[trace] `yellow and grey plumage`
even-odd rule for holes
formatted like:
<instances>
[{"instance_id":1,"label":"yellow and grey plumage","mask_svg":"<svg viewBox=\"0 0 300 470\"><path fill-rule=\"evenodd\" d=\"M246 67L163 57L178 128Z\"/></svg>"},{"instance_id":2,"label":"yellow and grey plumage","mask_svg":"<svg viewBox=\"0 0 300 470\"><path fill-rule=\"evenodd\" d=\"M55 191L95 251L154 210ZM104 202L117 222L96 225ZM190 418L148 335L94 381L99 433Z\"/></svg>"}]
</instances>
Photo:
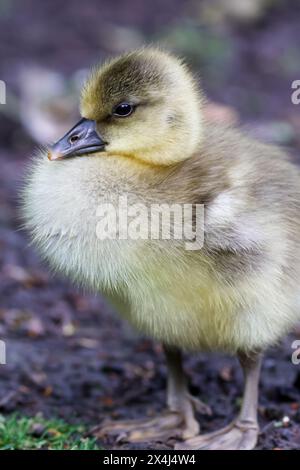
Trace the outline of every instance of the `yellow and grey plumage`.
<instances>
[{"instance_id":1,"label":"yellow and grey plumage","mask_svg":"<svg viewBox=\"0 0 300 470\"><path fill-rule=\"evenodd\" d=\"M237 130L207 123L203 116L204 98L187 68L180 60L160 50L145 48L112 60L93 70L82 92L81 111L83 118L93 122L106 145L102 151L55 162L49 161L43 152L34 159L26 183L23 208L26 225L39 249L55 269L63 272L79 284L107 294L120 305L120 310L136 328L163 342L169 350L173 347L197 351L218 350L251 357L278 341L300 318L300 290L298 284L300 273L300 188L299 170L277 148L260 143L245 136ZM127 194L129 203L147 204L176 203L205 204L204 245L200 251L187 251L180 240L98 240L95 229L97 206L106 202L116 204L121 194ZM115 106L124 101L134 104L135 110L128 118L117 119L112 113ZM232 448L244 448L234 438ZM251 438L246 448L253 447L255 439ZM195 445L200 448L202 444L200 439Z\"/></svg>"}]
</instances>

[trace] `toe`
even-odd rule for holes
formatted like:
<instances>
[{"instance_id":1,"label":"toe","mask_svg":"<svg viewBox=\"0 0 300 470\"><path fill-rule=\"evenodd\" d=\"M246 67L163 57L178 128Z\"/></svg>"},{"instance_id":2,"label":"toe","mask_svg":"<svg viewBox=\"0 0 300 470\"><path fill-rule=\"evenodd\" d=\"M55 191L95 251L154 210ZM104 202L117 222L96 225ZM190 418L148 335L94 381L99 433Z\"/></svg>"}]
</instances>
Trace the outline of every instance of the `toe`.
<instances>
[{"instance_id":1,"label":"toe","mask_svg":"<svg viewBox=\"0 0 300 470\"><path fill-rule=\"evenodd\" d=\"M258 434L258 430L253 428L247 429L241 429L233 423L232 424L218 431L209 434L197 436L181 443L176 444L175 449L178 450L249 450L254 449L257 441Z\"/></svg>"},{"instance_id":2,"label":"toe","mask_svg":"<svg viewBox=\"0 0 300 470\"><path fill-rule=\"evenodd\" d=\"M193 407L196 412L197 410L200 414L205 415L211 416L212 414L212 410L210 406L203 402L199 399L191 395L189 395L190 400Z\"/></svg>"},{"instance_id":3,"label":"toe","mask_svg":"<svg viewBox=\"0 0 300 470\"><path fill-rule=\"evenodd\" d=\"M99 438L110 436L115 437L117 441L136 442L157 441L166 440L172 437L178 438L182 436L183 422L183 418L178 413L170 412L161 415L161 416L149 419L137 420L118 422L112 422L104 423L102 427L93 430L93 435Z\"/></svg>"}]
</instances>

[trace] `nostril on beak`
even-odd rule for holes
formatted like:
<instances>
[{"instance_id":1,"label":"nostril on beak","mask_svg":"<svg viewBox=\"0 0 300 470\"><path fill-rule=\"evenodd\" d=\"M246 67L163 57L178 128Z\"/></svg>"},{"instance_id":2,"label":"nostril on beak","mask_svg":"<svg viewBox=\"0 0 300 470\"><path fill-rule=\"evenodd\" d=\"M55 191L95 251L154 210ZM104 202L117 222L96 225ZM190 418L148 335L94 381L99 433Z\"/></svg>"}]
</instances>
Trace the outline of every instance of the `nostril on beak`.
<instances>
[{"instance_id":1,"label":"nostril on beak","mask_svg":"<svg viewBox=\"0 0 300 470\"><path fill-rule=\"evenodd\" d=\"M76 134L72 135L69 139L69 143L71 144L75 144L79 139L80 138L78 134Z\"/></svg>"},{"instance_id":2,"label":"nostril on beak","mask_svg":"<svg viewBox=\"0 0 300 470\"><path fill-rule=\"evenodd\" d=\"M95 121L88 120L83 118L68 132L56 143L49 147L49 151L48 156L49 160L60 160L69 157L75 157L104 151L105 143L95 129L96 125Z\"/></svg>"}]
</instances>

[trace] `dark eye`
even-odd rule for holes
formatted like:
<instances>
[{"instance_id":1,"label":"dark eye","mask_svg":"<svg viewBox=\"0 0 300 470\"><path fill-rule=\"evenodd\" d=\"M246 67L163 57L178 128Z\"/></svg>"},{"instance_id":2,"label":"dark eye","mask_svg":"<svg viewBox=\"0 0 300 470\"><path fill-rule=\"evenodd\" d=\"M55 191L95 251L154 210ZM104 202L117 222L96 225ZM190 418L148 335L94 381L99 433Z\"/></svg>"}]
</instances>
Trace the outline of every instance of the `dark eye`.
<instances>
[{"instance_id":1,"label":"dark eye","mask_svg":"<svg viewBox=\"0 0 300 470\"><path fill-rule=\"evenodd\" d=\"M120 103L120 104L116 106L113 112L113 115L120 117L126 117L130 115L133 111L134 109L133 105L132 105L128 103Z\"/></svg>"}]
</instances>

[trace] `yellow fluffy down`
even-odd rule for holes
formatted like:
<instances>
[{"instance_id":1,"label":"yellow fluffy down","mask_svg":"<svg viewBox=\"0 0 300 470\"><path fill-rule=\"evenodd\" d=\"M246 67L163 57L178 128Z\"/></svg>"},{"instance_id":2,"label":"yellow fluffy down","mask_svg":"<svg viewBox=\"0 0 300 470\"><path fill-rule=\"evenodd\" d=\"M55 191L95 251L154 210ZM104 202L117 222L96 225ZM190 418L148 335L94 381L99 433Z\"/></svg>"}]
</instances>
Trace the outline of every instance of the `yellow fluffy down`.
<instances>
[{"instance_id":1,"label":"yellow fluffy down","mask_svg":"<svg viewBox=\"0 0 300 470\"><path fill-rule=\"evenodd\" d=\"M101 111L112 98L106 82L110 80L110 70L116 70L117 59L94 72L84 91L82 109L85 117L96 119L100 129L109 143L105 152L50 163L43 153L34 158L27 176L23 197L23 209L25 224L40 251L55 270L63 272L77 283L98 292L103 292L118 305L122 314L140 330L166 343L193 350L257 351L273 344L299 320L300 236L300 190L298 169L275 149L246 138L234 130L211 127L203 121L199 97L192 79L180 62L161 52L156 55L152 52L140 51L123 57L120 78L126 71L126 64L132 68L132 54L135 59L134 66L147 71L147 80L141 82L140 74L130 97L146 102L127 122L118 123L101 116ZM127 194L130 203L200 203L205 205L205 241L202 250L188 252L181 241L167 240L99 240L96 235L97 207L104 202L116 203L121 194ZM151 67L155 72L155 80L151 82L148 77ZM99 109L99 102L100 96L103 103Z\"/></svg>"}]
</instances>

